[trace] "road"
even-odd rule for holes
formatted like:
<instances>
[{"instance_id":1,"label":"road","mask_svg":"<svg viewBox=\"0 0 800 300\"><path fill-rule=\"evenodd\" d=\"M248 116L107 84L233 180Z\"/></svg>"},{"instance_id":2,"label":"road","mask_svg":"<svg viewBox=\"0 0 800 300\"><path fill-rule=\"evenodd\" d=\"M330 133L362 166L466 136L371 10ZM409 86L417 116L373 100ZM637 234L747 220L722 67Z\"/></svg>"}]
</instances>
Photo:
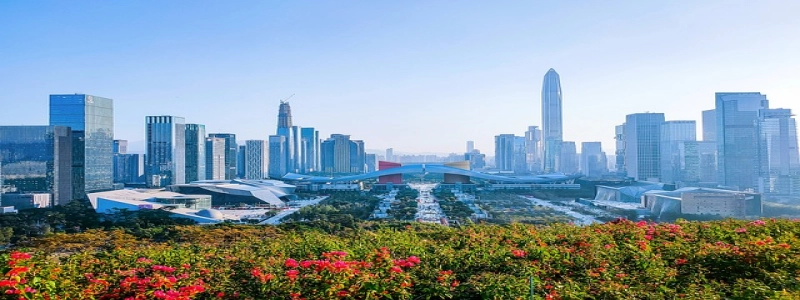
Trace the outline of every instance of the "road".
<instances>
[{"instance_id":1,"label":"road","mask_svg":"<svg viewBox=\"0 0 800 300\"><path fill-rule=\"evenodd\" d=\"M290 208L283 210L278 214L263 221L257 224L262 225L276 225L280 224L283 218L294 213L303 207L311 205L316 205L320 202L328 198L328 196L321 196L312 200L298 201L291 201L294 203L298 203L300 206Z\"/></svg>"},{"instance_id":2,"label":"road","mask_svg":"<svg viewBox=\"0 0 800 300\"><path fill-rule=\"evenodd\" d=\"M435 198L431 193L432 189L437 185L434 184L409 184L410 187L419 191L419 196L418 201L416 218L419 222L440 224L444 225L448 225L447 218L441 209Z\"/></svg>"}]
</instances>

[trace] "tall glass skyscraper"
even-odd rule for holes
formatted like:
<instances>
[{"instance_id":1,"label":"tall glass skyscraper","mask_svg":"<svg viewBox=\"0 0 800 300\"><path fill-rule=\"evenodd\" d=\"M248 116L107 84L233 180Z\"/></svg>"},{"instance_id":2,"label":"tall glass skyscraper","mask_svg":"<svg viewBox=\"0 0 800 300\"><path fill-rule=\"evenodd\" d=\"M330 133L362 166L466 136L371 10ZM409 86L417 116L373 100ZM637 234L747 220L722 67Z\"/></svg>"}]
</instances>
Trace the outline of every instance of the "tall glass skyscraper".
<instances>
[{"instance_id":1,"label":"tall glass skyscraper","mask_svg":"<svg viewBox=\"0 0 800 300\"><path fill-rule=\"evenodd\" d=\"M226 140L222 138L209 137L205 139L206 161L206 180L224 180L226 175L226 169L225 160L227 149L225 146Z\"/></svg>"},{"instance_id":2,"label":"tall glass skyscraper","mask_svg":"<svg viewBox=\"0 0 800 300\"><path fill-rule=\"evenodd\" d=\"M698 144L696 140L696 121L688 120L679 120L675 121L667 121L662 124L661 129L660 155L661 159L661 182L668 183L680 183L681 185L694 185L699 182L700 164L700 156Z\"/></svg>"},{"instance_id":3,"label":"tall glass skyscraper","mask_svg":"<svg viewBox=\"0 0 800 300\"><path fill-rule=\"evenodd\" d=\"M660 142L661 126L665 121L665 117L663 113L640 113L636 114L627 115L625 124L623 137L625 141L625 167L628 176L638 180L659 181L661 177L660 158Z\"/></svg>"},{"instance_id":4,"label":"tall glass skyscraper","mask_svg":"<svg viewBox=\"0 0 800 300\"><path fill-rule=\"evenodd\" d=\"M184 118L172 116L146 116L146 155L145 170L146 184L151 187L163 187L176 184L182 184L186 182L185 172L186 156L185 140L186 134Z\"/></svg>"},{"instance_id":5,"label":"tall glass skyscraper","mask_svg":"<svg viewBox=\"0 0 800 300\"><path fill-rule=\"evenodd\" d=\"M320 170L319 162L320 144L319 132L312 127L305 127L301 129L301 145L304 150L303 153L303 157L304 173L312 172L316 172Z\"/></svg>"},{"instance_id":6,"label":"tall glass skyscraper","mask_svg":"<svg viewBox=\"0 0 800 300\"><path fill-rule=\"evenodd\" d=\"M561 172L558 166L563 138L562 119L562 94L559 75L552 67L544 76L542 91L542 126L543 152L544 156L543 163L543 168L545 173L552 172Z\"/></svg>"},{"instance_id":7,"label":"tall glass skyscraper","mask_svg":"<svg viewBox=\"0 0 800 300\"><path fill-rule=\"evenodd\" d=\"M225 155L225 169L226 167L225 178L227 180L234 180L237 176L237 158L238 146L236 140L236 135L227 133L213 133L208 135L208 137L212 137L221 138L225 139L226 154Z\"/></svg>"},{"instance_id":8,"label":"tall glass skyscraper","mask_svg":"<svg viewBox=\"0 0 800 300\"><path fill-rule=\"evenodd\" d=\"M757 92L747 93L715 93L716 129L718 176L718 180L721 185L746 189L756 189L760 169L759 164L759 112L763 109L769 109L769 103L765 95Z\"/></svg>"},{"instance_id":9,"label":"tall glass skyscraper","mask_svg":"<svg viewBox=\"0 0 800 300\"><path fill-rule=\"evenodd\" d=\"M67 126L72 129L73 146L73 199L82 199L90 192L113 189L113 135L114 131L113 108L113 100L106 98L83 94L62 94L60 95L50 95L49 102L50 113L49 122L51 126Z\"/></svg>"},{"instance_id":10,"label":"tall glass skyscraper","mask_svg":"<svg viewBox=\"0 0 800 300\"><path fill-rule=\"evenodd\" d=\"M285 136L277 135L271 135L269 138L269 153L268 174L270 178L276 179L280 179L287 173L286 153L287 152L286 145L287 145Z\"/></svg>"},{"instance_id":11,"label":"tall glass skyscraper","mask_svg":"<svg viewBox=\"0 0 800 300\"><path fill-rule=\"evenodd\" d=\"M206 140L205 126L201 124L185 124L185 172L186 182L202 180L206 180L206 145L205 138Z\"/></svg>"},{"instance_id":12,"label":"tall glass skyscraper","mask_svg":"<svg viewBox=\"0 0 800 300\"><path fill-rule=\"evenodd\" d=\"M760 130L761 137L759 150L761 167L759 182L759 192L764 192L780 194L795 194L800 192L800 186L796 186L800 175L800 160L798 150L797 129L795 120L790 109L765 109L761 111Z\"/></svg>"},{"instance_id":13,"label":"tall glass skyscraper","mask_svg":"<svg viewBox=\"0 0 800 300\"><path fill-rule=\"evenodd\" d=\"M561 153L559 157L559 172L569 174L573 174L578 173L579 166L577 150L577 144L573 141L563 141L561 148Z\"/></svg>"},{"instance_id":14,"label":"tall glass skyscraper","mask_svg":"<svg viewBox=\"0 0 800 300\"><path fill-rule=\"evenodd\" d=\"M0 126L0 194L7 193L49 193L54 205L63 205L73 200L73 161L72 132L69 127L61 126Z\"/></svg>"},{"instance_id":15,"label":"tall glass skyscraper","mask_svg":"<svg viewBox=\"0 0 800 300\"><path fill-rule=\"evenodd\" d=\"M296 142L300 139L295 135L300 133L301 130L292 124L291 108L288 102L280 101L276 134L276 135L283 136L285 145L282 146L282 151L271 153L271 155L283 155L283 158L272 158L269 160L279 162L281 161L286 165L280 168L274 167L273 171L283 170L286 172L294 172L297 166L296 155L299 151L297 143ZM282 177L285 173L278 176Z\"/></svg>"},{"instance_id":16,"label":"tall glass skyscraper","mask_svg":"<svg viewBox=\"0 0 800 300\"><path fill-rule=\"evenodd\" d=\"M538 173L542 171L541 155L541 131L538 126L529 126L527 131L525 133L526 163L529 171L534 173Z\"/></svg>"}]
</instances>

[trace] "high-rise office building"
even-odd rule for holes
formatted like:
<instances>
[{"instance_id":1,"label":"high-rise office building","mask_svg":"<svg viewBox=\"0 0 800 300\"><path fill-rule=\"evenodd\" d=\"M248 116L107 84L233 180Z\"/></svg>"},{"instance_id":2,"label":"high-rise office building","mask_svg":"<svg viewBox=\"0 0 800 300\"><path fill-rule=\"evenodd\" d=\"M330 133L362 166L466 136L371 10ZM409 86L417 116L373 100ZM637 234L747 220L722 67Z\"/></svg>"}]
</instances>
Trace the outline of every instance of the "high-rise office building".
<instances>
[{"instance_id":1,"label":"high-rise office building","mask_svg":"<svg viewBox=\"0 0 800 300\"><path fill-rule=\"evenodd\" d=\"M376 154L366 154L365 159L366 157L366 172L373 172L377 171L377 162L378 162Z\"/></svg>"},{"instance_id":2,"label":"high-rise office building","mask_svg":"<svg viewBox=\"0 0 800 300\"><path fill-rule=\"evenodd\" d=\"M700 158L699 145L696 139L696 121L681 120L662 122L661 129L660 142L661 182L668 183L675 183L681 186L689 185L693 186L700 182Z\"/></svg>"},{"instance_id":3,"label":"high-rise office building","mask_svg":"<svg viewBox=\"0 0 800 300\"><path fill-rule=\"evenodd\" d=\"M800 160L798 152L797 129L795 120L790 109L762 109L759 123L760 137L760 145L759 149L761 166L759 180L759 192L765 193L788 194L794 194L800 192L799 180L800 174Z\"/></svg>"},{"instance_id":4,"label":"high-rise office building","mask_svg":"<svg viewBox=\"0 0 800 300\"><path fill-rule=\"evenodd\" d=\"M480 169L486 168L485 167L486 155L481 153L478 149L475 149L471 152L465 153L464 160L465 160L469 161L471 170Z\"/></svg>"},{"instance_id":5,"label":"high-rise office building","mask_svg":"<svg viewBox=\"0 0 800 300\"><path fill-rule=\"evenodd\" d=\"M245 140L245 150L246 154L244 159L245 163L245 174L244 178L252 180L259 180L267 177L269 168L269 157L268 153L269 149L269 145L267 141L263 140Z\"/></svg>"},{"instance_id":6,"label":"high-rise office building","mask_svg":"<svg viewBox=\"0 0 800 300\"><path fill-rule=\"evenodd\" d=\"M717 158L718 168L718 180L721 185L743 189L756 189L760 169L759 148L759 112L763 109L769 109L769 104L765 95L757 92L749 93L715 93Z\"/></svg>"},{"instance_id":7,"label":"high-rise office building","mask_svg":"<svg viewBox=\"0 0 800 300\"><path fill-rule=\"evenodd\" d=\"M247 148L246 143L238 146L237 155L237 161L236 163L237 167L237 178L247 178L246 168L247 154Z\"/></svg>"},{"instance_id":8,"label":"high-rise office building","mask_svg":"<svg viewBox=\"0 0 800 300\"><path fill-rule=\"evenodd\" d=\"M514 149L515 135L511 134L501 134L496 136L495 137L495 166L498 170L505 171L514 171Z\"/></svg>"},{"instance_id":9,"label":"high-rise office building","mask_svg":"<svg viewBox=\"0 0 800 300\"><path fill-rule=\"evenodd\" d=\"M299 147L297 143L299 140L295 133L300 134L300 129L293 125L292 121L291 108L289 103L281 100L279 107L276 135L283 136L285 145L282 145L283 151L275 152L270 151L271 155L276 155L280 154L285 156L279 159L277 158L271 158L270 161L281 161L286 165L280 168L274 168L275 171L281 169L285 172L299 172L298 168L299 164L295 155L300 153L300 149L295 149ZM285 173L277 177L281 177L287 173Z\"/></svg>"},{"instance_id":10,"label":"high-rise office building","mask_svg":"<svg viewBox=\"0 0 800 300\"><path fill-rule=\"evenodd\" d=\"M305 169L301 171L305 173L314 172L318 172L320 168L320 160L319 156L320 150L320 143L319 132L312 127L305 127L301 129L301 146L303 149L302 164Z\"/></svg>"},{"instance_id":11,"label":"high-rise office building","mask_svg":"<svg viewBox=\"0 0 800 300\"><path fill-rule=\"evenodd\" d=\"M321 143L321 162L323 172L331 174L363 173L365 168L365 160L364 145L363 141L357 140L350 140L350 135L336 134L331 134L330 138Z\"/></svg>"},{"instance_id":12,"label":"high-rise office building","mask_svg":"<svg viewBox=\"0 0 800 300\"><path fill-rule=\"evenodd\" d=\"M185 182L191 182L206 179L206 137L205 126L201 124L185 124Z\"/></svg>"},{"instance_id":13,"label":"high-rise office building","mask_svg":"<svg viewBox=\"0 0 800 300\"><path fill-rule=\"evenodd\" d=\"M579 156L578 156L576 143L573 141L562 141L561 151L561 155L559 155L559 164L558 164L560 172L567 174L573 174L578 173L579 163Z\"/></svg>"},{"instance_id":14,"label":"high-rise office building","mask_svg":"<svg viewBox=\"0 0 800 300\"><path fill-rule=\"evenodd\" d=\"M396 161L396 158L393 153L393 148L387 148L386 151L386 155L385 160L391 162Z\"/></svg>"},{"instance_id":15,"label":"high-rise office building","mask_svg":"<svg viewBox=\"0 0 800 300\"><path fill-rule=\"evenodd\" d=\"M474 147L474 141L467 141L466 144L466 153L471 153L475 149Z\"/></svg>"},{"instance_id":16,"label":"high-rise office building","mask_svg":"<svg viewBox=\"0 0 800 300\"><path fill-rule=\"evenodd\" d=\"M65 126L0 126L0 194L46 193L50 195L54 205L61 205L66 204L73 200L73 144L72 130Z\"/></svg>"},{"instance_id":17,"label":"high-rise office building","mask_svg":"<svg viewBox=\"0 0 800 300\"><path fill-rule=\"evenodd\" d=\"M286 166L287 168L286 157L286 137L279 135L271 135L269 138L269 145L268 156L269 154L268 173L269 177L275 179L279 179L287 174Z\"/></svg>"},{"instance_id":18,"label":"high-rise office building","mask_svg":"<svg viewBox=\"0 0 800 300\"><path fill-rule=\"evenodd\" d=\"M623 130L625 143L625 168L628 176L636 180L659 181L661 177L661 165L660 144L661 126L665 121L664 113L637 113L626 116L625 126Z\"/></svg>"},{"instance_id":19,"label":"high-rise office building","mask_svg":"<svg viewBox=\"0 0 800 300\"><path fill-rule=\"evenodd\" d=\"M169 185L180 184L185 183L185 161L186 157L185 138L186 131L184 118L173 116L146 116L146 139L145 174L146 184L150 187L165 187Z\"/></svg>"},{"instance_id":20,"label":"high-rise office building","mask_svg":"<svg viewBox=\"0 0 800 300\"><path fill-rule=\"evenodd\" d=\"M545 173L554 172L563 172L558 169L559 155L562 153L561 148L563 139L562 118L562 93L560 83L560 76L552 67L544 76L542 91L542 119L543 123L542 128L543 152L543 169Z\"/></svg>"},{"instance_id":21,"label":"high-rise office building","mask_svg":"<svg viewBox=\"0 0 800 300\"><path fill-rule=\"evenodd\" d=\"M205 156L206 160L206 174L205 176L206 180L225 180L227 169L225 160L228 150L226 147L226 139L213 137L209 137L205 139L205 148L206 152Z\"/></svg>"},{"instance_id":22,"label":"high-rise office building","mask_svg":"<svg viewBox=\"0 0 800 300\"><path fill-rule=\"evenodd\" d=\"M127 153L128 140L114 140L113 149L113 183L132 184L139 184L144 183L144 157L139 154L131 154Z\"/></svg>"},{"instance_id":23,"label":"high-rise office building","mask_svg":"<svg viewBox=\"0 0 800 300\"><path fill-rule=\"evenodd\" d=\"M607 160L605 152L603 152L601 142L581 142L581 171L585 176L595 178L605 175L608 171L607 166Z\"/></svg>"},{"instance_id":24,"label":"high-rise office building","mask_svg":"<svg viewBox=\"0 0 800 300\"><path fill-rule=\"evenodd\" d=\"M625 124L615 126L615 153L614 157L615 161L614 168L614 172L619 176L627 177L627 172L625 169L625 139L624 134Z\"/></svg>"},{"instance_id":25,"label":"high-rise office building","mask_svg":"<svg viewBox=\"0 0 800 300\"><path fill-rule=\"evenodd\" d=\"M529 126L525 134L526 163L530 172L537 173L542 171L541 152L541 130L536 126Z\"/></svg>"},{"instance_id":26,"label":"high-rise office building","mask_svg":"<svg viewBox=\"0 0 800 300\"><path fill-rule=\"evenodd\" d=\"M716 117L716 110L712 109L713 110L708 110L702 111L702 134L703 132L702 140L709 142L716 142L716 126L717 122Z\"/></svg>"},{"instance_id":27,"label":"high-rise office building","mask_svg":"<svg viewBox=\"0 0 800 300\"><path fill-rule=\"evenodd\" d=\"M228 133L213 133L208 135L210 137L222 138L225 139L226 154L225 159L225 165L226 171L225 176L225 180L231 180L237 178L237 158L238 146L236 140L236 135Z\"/></svg>"},{"instance_id":28,"label":"high-rise office building","mask_svg":"<svg viewBox=\"0 0 800 300\"><path fill-rule=\"evenodd\" d=\"M113 136L114 130L113 107L113 100L106 98L82 94L64 94L60 95L50 95L49 104L50 109L49 122L51 126L66 126L71 128L73 141L73 176L73 199L80 199L85 197L88 192L108 190L113 189Z\"/></svg>"}]
</instances>

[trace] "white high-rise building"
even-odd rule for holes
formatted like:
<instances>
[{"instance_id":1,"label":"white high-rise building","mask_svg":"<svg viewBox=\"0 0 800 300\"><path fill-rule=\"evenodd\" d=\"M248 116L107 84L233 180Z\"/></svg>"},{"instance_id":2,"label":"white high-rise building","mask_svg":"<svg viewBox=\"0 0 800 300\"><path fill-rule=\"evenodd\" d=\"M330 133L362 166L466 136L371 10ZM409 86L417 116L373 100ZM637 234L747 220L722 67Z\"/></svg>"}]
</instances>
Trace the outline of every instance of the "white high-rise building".
<instances>
[{"instance_id":1,"label":"white high-rise building","mask_svg":"<svg viewBox=\"0 0 800 300\"><path fill-rule=\"evenodd\" d=\"M269 145L267 141L263 140L245 140L245 156L244 160L245 170L245 179L258 180L268 177L269 163Z\"/></svg>"}]
</instances>

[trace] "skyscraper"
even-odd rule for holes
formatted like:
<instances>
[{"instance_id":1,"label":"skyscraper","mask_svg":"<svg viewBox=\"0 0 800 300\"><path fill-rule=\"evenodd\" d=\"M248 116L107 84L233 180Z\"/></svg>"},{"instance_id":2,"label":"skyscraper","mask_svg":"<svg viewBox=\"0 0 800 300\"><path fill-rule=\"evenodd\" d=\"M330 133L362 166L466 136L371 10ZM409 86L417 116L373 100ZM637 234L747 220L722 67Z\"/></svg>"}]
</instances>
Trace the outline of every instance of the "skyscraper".
<instances>
[{"instance_id":1,"label":"skyscraper","mask_svg":"<svg viewBox=\"0 0 800 300\"><path fill-rule=\"evenodd\" d=\"M703 132L702 140L709 142L716 142L716 110L712 109L713 110L708 110L702 111L702 134Z\"/></svg>"},{"instance_id":2,"label":"skyscraper","mask_svg":"<svg viewBox=\"0 0 800 300\"><path fill-rule=\"evenodd\" d=\"M225 158L228 151L225 145L226 143L226 139L213 137L209 137L205 139L206 161L206 180L224 180L226 175L226 169Z\"/></svg>"},{"instance_id":3,"label":"skyscraper","mask_svg":"<svg viewBox=\"0 0 800 300\"><path fill-rule=\"evenodd\" d=\"M286 166L287 168L286 157L286 137L279 135L271 135L269 138L269 145L268 156L269 154L268 173L269 177L275 179L280 179L287 173Z\"/></svg>"},{"instance_id":4,"label":"skyscraper","mask_svg":"<svg viewBox=\"0 0 800 300\"><path fill-rule=\"evenodd\" d=\"M602 150L601 142L583 142L581 145L581 172L588 177L598 178L607 172L607 163L606 154Z\"/></svg>"},{"instance_id":5,"label":"skyscraper","mask_svg":"<svg viewBox=\"0 0 800 300\"><path fill-rule=\"evenodd\" d=\"M0 126L0 194L9 193L49 193L54 206L66 204L73 200L73 145L72 130L65 126Z\"/></svg>"},{"instance_id":6,"label":"skyscraper","mask_svg":"<svg viewBox=\"0 0 800 300\"><path fill-rule=\"evenodd\" d=\"M296 126L293 126L291 112L291 108L289 103L284 101L280 101L276 134L276 135L284 137L283 141L284 145L281 146L282 150L276 152L270 151L270 155L284 155L280 158L270 158L270 162L281 162L285 165L281 167L273 166L273 171L283 170L284 173L279 175L275 174L269 175L271 176L280 178L288 172L299 172L298 168L299 164L295 155L299 155L301 151L299 148L299 137L295 135L301 134L300 128ZM270 139L270 143L272 143L272 139Z\"/></svg>"},{"instance_id":7,"label":"skyscraper","mask_svg":"<svg viewBox=\"0 0 800 300\"><path fill-rule=\"evenodd\" d=\"M759 149L761 169L759 179L759 193L793 194L800 193L800 189L798 185L800 174L800 161L798 150L797 129L795 120L790 109L765 109L761 111L760 129L760 145Z\"/></svg>"},{"instance_id":8,"label":"skyscraper","mask_svg":"<svg viewBox=\"0 0 800 300\"><path fill-rule=\"evenodd\" d=\"M319 163L320 143L319 132L312 127L305 127L301 129L301 146L304 150L303 152L302 163L305 167L303 171L305 173L314 172L318 172L320 168Z\"/></svg>"},{"instance_id":9,"label":"skyscraper","mask_svg":"<svg viewBox=\"0 0 800 300\"><path fill-rule=\"evenodd\" d=\"M113 161L114 183L131 184L137 183L138 184L143 183L144 161L143 156L139 154L131 154L127 153L127 140L114 140L113 153Z\"/></svg>"},{"instance_id":10,"label":"skyscraper","mask_svg":"<svg viewBox=\"0 0 800 300\"><path fill-rule=\"evenodd\" d=\"M467 141L466 144L466 153L470 153L473 152L474 148L474 141Z\"/></svg>"},{"instance_id":11,"label":"skyscraper","mask_svg":"<svg viewBox=\"0 0 800 300\"><path fill-rule=\"evenodd\" d=\"M332 174L363 173L366 165L366 155L364 152L364 143L360 140L350 140L350 135L336 134L331 134L331 137L321 143L321 157L322 171L326 173Z\"/></svg>"},{"instance_id":12,"label":"skyscraper","mask_svg":"<svg viewBox=\"0 0 800 300\"><path fill-rule=\"evenodd\" d=\"M269 147L268 142L264 140L247 140L245 143L245 174L244 178L252 180L259 180L267 177L269 168L269 154L268 156Z\"/></svg>"},{"instance_id":13,"label":"skyscraper","mask_svg":"<svg viewBox=\"0 0 800 300\"><path fill-rule=\"evenodd\" d=\"M627 115L624 129L625 151L625 168L628 176L638 180L659 181L661 177L660 158L660 142L661 126L665 121L664 113L638 113Z\"/></svg>"},{"instance_id":14,"label":"skyscraper","mask_svg":"<svg viewBox=\"0 0 800 300\"><path fill-rule=\"evenodd\" d=\"M246 140L244 144L238 146L237 155L236 166L237 164L237 177L235 178L247 178L246 171L246 159L247 151Z\"/></svg>"},{"instance_id":15,"label":"skyscraper","mask_svg":"<svg viewBox=\"0 0 800 300\"><path fill-rule=\"evenodd\" d=\"M184 118L173 116L146 116L146 143L145 170L146 184L150 187L164 187L170 185L185 183L186 144L185 139L186 131Z\"/></svg>"},{"instance_id":16,"label":"skyscraper","mask_svg":"<svg viewBox=\"0 0 800 300\"><path fill-rule=\"evenodd\" d=\"M514 171L514 146L515 136L512 134L501 134L496 136L495 137L495 166L498 170L505 171Z\"/></svg>"},{"instance_id":17,"label":"skyscraper","mask_svg":"<svg viewBox=\"0 0 800 300\"><path fill-rule=\"evenodd\" d=\"M214 137L221 138L225 139L225 146L226 150L225 159L225 169L226 167L225 176L225 180L231 180L237 178L237 158L238 146L236 140L236 135L228 133L213 133L208 135L210 137Z\"/></svg>"},{"instance_id":18,"label":"skyscraper","mask_svg":"<svg viewBox=\"0 0 800 300\"><path fill-rule=\"evenodd\" d=\"M541 154L541 130L539 130L538 126L529 126L525 134L525 143L526 159L526 163L530 172L537 173L542 171Z\"/></svg>"},{"instance_id":19,"label":"skyscraper","mask_svg":"<svg viewBox=\"0 0 800 300\"><path fill-rule=\"evenodd\" d=\"M206 180L206 139L205 126L201 124L185 124L185 178L186 182L198 181L199 180Z\"/></svg>"},{"instance_id":20,"label":"skyscraper","mask_svg":"<svg viewBox=\"0 0 800 300\"><path fill-rule=\"evenodd\" d=\"M715 93L716 129L718 176L718 180L721 185L746 189L757 189L757 179L760 171L759 162L759 112L763 109L769 109L769 103L765 95L757 92L747 93Z\"/></svg>"},{"instance_id":21,"label":"skyscraper","mask_svg":"<svg viewBox=\"0 0 800 300\"><path fill-rule=\"evenodd\" d=\"M668 183L676 183L680 186L689 185L696 185L700 180L700 158L699 145L696 139L696 121L690 120L679 120L675 121L665 121L661 126L660 142L661 182Z\"/></svg>"},{"instance_id":22,"label":"skyscraper","mask_svg":"<svg viewBox=\"0 0 800 300\"><path fill-rule=\"evenodd\" d=\"M552 67L544 76L542 91L542 124L543 154L543 168L545 173L563 171L558 168L559 159L563 139L562 118L562 93L560 83L560 76Z\"/></svg>"},{"instance_id":23,"label":"skyscraper","mask_svg":"<svg viewBox=\"0 0 800 300\"><path fill-rule=\"evenodd\" d=\"M615 173L619 176L627 176L627 172L625 168L625 138L624 134L625 124L615 126L615 153L614 157L615 161L614 167Z\"/></svg>"},{"instance_id":24,"label":"skyscraper","mask_svg":"<svg viewBox=\"0 0 800 300\"><path fill-rule=\"evenodd\" d=\"M569 174L573 174L578 173L579 164L578 159L577 147L575 141L562 141L561 151L561 155L559 155L559 172Z\"/></svg>"},{"instance_id":25,"label":"skyscraper","mask_svg":"<svg viewBox=\"0 0 800 300\"><path fill-rule=\"evenodd\" d=\"M50 107L49 122L51 126L68 126L72 129L73 165L73 199L79 199L84 198L86 193L96 191L109 190L113 188L113 136L114 129L113 108L113 100L106 98L83 94L66 94L64 95L50 95Z\"/></svg>"}]
</instances>

